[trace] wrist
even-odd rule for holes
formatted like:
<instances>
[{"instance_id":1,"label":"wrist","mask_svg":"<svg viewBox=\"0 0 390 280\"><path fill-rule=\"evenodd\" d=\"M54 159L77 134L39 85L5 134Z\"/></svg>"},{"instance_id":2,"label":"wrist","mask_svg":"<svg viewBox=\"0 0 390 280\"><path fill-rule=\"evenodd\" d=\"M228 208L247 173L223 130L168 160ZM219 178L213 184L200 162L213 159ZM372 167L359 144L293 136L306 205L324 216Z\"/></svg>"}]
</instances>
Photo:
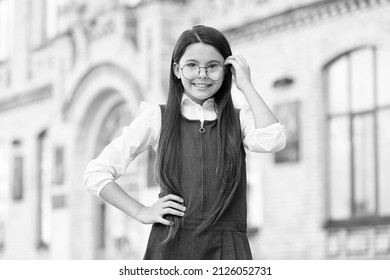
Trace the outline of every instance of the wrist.
<instances>
[{"instance_id":1,"label":"wrist","mask_svg":"<svg viewBox=\"0 0 390 280\"><path fill-rule=\"evenodd\" d=\"M247 92L248 93L255 90L253 85L249 80L248 82L241 85L239 89L243 92L244 96Z\"/></svg>"},{"instance_id":2,"label":"wrist","mask_svg":"<svg viewBox=\"0 0 390 280\"><path fill-rule=\"evenodd\" d=\"M140 203L139 207L136 212L135 212L133 217L135 217L133 218L139 222L143 223L143 214L142 214L144 209L147 207L145 206L141 204Z\"/></svg>"}]
</instances>

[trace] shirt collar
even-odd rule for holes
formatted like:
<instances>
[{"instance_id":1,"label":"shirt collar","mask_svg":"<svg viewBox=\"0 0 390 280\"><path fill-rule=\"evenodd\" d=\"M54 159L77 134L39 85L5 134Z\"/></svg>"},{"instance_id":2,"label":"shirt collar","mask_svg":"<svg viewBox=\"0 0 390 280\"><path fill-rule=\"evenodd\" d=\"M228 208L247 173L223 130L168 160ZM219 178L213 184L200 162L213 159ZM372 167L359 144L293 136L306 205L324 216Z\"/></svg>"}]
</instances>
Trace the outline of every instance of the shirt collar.
<instances>
[{"instance_id":1,"label":"shirt collar","mask_svg":"<svg viewBox=\"0 0 390 280\"><path fill-rule=\"evenodd\" d=\"M183 115L187 118L192 119L197 119L201 121L208 120L213 120L217 118L214 98L211 98L207 100L201 105L198 104L192 100L185 94L183 93L181 104L181 111Z\"/></svg>"},{"instance_id":2,"label":"shirt collar","mask_svg":"<svg viewBox=\"0 0 390 280\"><path fill-rule=\"evenodd\" d=\"M183 92L181 104L183 104L183 102L190 102L196 105L203 106L201 107L205 107L207 106L208 108L207 104L210 104L214 106L215 100L214 102L214 98L207 99L203 104L204 105L199 105L199 104L195 102L191 99L184 93Z\"/></svg>"}]
</instances>

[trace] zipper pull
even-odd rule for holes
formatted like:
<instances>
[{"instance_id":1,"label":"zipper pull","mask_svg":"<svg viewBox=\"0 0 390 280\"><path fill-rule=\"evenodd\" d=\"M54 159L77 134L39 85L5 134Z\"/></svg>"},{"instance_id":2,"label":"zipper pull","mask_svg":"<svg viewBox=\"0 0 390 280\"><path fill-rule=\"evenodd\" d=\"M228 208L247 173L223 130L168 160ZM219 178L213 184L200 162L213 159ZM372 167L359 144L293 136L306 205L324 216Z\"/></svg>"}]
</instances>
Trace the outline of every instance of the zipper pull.
<instances>
[{"instance_id":1,"label":"zipper pull","mask_svg":"<svg viewBox=\"0 0 390 280\"><path fill-rule=\"evenodd\" d=\"M201 121L200 124L199 132L202 134L205 132L204 124L205 123Z\"/></svg>"}]
</instances>

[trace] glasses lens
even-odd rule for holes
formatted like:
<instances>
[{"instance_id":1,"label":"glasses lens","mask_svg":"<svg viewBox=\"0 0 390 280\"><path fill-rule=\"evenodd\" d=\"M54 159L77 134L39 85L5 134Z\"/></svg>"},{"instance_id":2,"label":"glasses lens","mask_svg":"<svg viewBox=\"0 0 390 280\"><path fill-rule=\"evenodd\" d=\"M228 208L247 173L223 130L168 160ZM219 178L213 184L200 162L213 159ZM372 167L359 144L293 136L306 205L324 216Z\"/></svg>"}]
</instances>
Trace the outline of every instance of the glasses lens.
<instances>
[{"instance_id":1,"label":"glasses lens","mask_svg":"<svg viewBox=\"0 0 390 280\"><path fill-rule=\"evenodd\" d=\"M198 77L199 73L199 69L198 65L194 64L186 64L188 65L184 65L182 69L183 76L187 79L194 79Z\"/></svg>"},{"instance_id":2,"label":"glasses lens","mask_svg":"<svg viewBox=\"0 0 390 280\"><path fill-rule=\"evenodd\" d=\"M212 65L208 67L207 68L207 74L208 78L215 81L218 80L222 79L224 75L224 70L222 66L218 65Z\"/></svg>"},{"instance_id":3,"label":"glasses lens","mask_svg":"<svg viewBox=\"0 0 390 280\"><path fill-rule=\"evenodd\" d=\"M216 81L222 79L224 76L224 69L222 66L218 65L211 65L206 68L207 73L207 77L211 80ZM189 80L194 79L198 77L200 73L200 68L198 65L194 64L188 64L183 66L182 71L184 77Z\"/></svg>"}]
</instances>

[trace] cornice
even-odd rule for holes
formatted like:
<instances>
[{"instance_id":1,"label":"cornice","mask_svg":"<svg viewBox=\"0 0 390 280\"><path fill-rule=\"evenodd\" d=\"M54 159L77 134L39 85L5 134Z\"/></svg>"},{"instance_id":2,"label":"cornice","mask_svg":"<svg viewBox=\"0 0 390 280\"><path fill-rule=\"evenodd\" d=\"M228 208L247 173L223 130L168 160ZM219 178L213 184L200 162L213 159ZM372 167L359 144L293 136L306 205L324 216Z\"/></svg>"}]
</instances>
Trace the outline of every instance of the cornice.
<instances>
[{"instance_id":1,"label":"cornice","mask_svg":"<svg viewBox=\"0 0 390 280\"><path fill-rule=\"evenodd\" d=\"M390 0L324 0L301 7L297 8L265 18L261 19L233 28L228 29L223 31L231 43L236 43L251 38L265 37L270 35L305 26L308 26L326 19L334 18L341 15L376 7L381 7L390 5Z\"/></svg>"},{"instance_id":2,"label":"cornice","mask_svg":"<svg viewBox=\"0 0 390 280\"><path fill-rule=\"evenodd\" d=\"M39 88L34 89L27 92L19 93L7 98L0 100L0 113L19 107L27 105L36 102L52 97L52 86L50 85L46 85Z\"/></svg>"}]
</instances>

